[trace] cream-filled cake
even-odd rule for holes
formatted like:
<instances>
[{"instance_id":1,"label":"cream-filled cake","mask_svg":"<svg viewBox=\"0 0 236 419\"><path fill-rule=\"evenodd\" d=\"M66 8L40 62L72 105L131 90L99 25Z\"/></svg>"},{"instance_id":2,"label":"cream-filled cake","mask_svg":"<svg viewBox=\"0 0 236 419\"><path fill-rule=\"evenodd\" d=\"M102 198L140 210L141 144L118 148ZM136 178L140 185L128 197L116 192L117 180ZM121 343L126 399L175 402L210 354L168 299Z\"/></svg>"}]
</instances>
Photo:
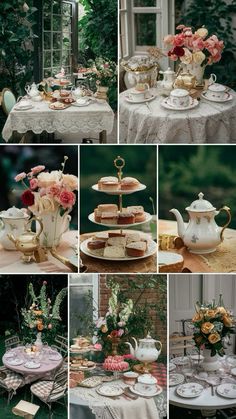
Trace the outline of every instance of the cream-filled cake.
<instances>
[{"instance_id":1,"label":"cream-filled cake","mask_svg":"<svg viewBox=\"0 0 236 419\"><path fill-rule=\"evenodd\" d=\"M129 369L129 365L128 362L124 361L124 360L123 356L116 355L114 356L108 356L105 360L103 364L103 368L108 371L125 371Z\"/></svg>"}]
</instances>

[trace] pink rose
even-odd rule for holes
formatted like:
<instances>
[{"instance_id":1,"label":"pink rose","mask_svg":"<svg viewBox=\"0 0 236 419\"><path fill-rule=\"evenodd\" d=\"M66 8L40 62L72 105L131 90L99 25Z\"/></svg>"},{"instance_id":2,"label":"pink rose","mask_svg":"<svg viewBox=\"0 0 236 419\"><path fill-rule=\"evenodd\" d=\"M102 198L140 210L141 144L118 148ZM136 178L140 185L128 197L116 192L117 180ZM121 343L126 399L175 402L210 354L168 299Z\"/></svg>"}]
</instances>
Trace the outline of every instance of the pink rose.
<instances>
[{"instance_id":1,"label":"pink rose","mask_svg":"<svg viewBox=\"0 0 236 419\"><path fill-rule=\"evenodd\" d=\"M41 188L40 191L40 197L45 196L47 192L47 189L45 188Z\"/></svg>"},{"instance_id":2,"label":"pink rose","mask_svg":"<svg viewBox=\"0 0 236 419\"><path fill-rule=\"evenodd\" d=\"M61 190L61 186L58 184L54 184L56 185L53 185L48 188L47 189L47 193L50 195L57 197L60 195Z\"/></svg>"},{"instance_id":3,"label":"pink rose","mask_svg":"<svg viewBox=\"0 0 236 419\"><path fill-rule=\"evenodd\" d=\"M38 180L35 178L31 178L29 184L30 182L30 186L31 190L34 190L38 188Z\"/></svg>"},{"instance_id":4,"label":"pink rose","mask_svg":"<svg viewBox=\"0 0 236 419\"><path fill-rule=\"evenodd\" d=\"M173 41L173 45L176 46L182 46L184 45L184 41L185 39L183 34L181 33L182 34L178 34L174 37Z\"/></svg>"},{"instance_id":5,"label":"pink rose","mask_svg":"<svg viewBox=\"0 0 236 419\"><path fill-rule=\"evenodd\" d=\"M50 324L52 323L48 324L48 329L51 330L52 328L52 324Z\"/></svg>"},{"instance_id":6,"label":"pink rose","mask_svg":"<svg viewBox=\"0 0 236 419\"><path fill-rule=\"evenodd\" d=\"M175 38L174 35L168 35L164 37L164 41L163 39L165 45L173 45L174 39Z\"/></svg>"},{"instance_id":7,"label":"pink rose","mask_svg":"<svg viewBox=\"0 0 236 419\"><path fill-rule=\"evenodd\" d=\"M99 350L99 351L102 350L102 345L98 343L94 344L94 349Z\"/></svg>"},{"instance_id":8,"label":"pink rose","mask_svg":"<svg viewBox=\"0 0 236 419\"><path fill-rule=\"evenodd\" d=\"M45 171L45 166L43 165L40 165L36 166L32 168L31 167L31 171L34 175L39 173L43 171L44 169Z\"/></svg>"},{"instance_id":9,"label":"pink rose","mask_svg":"<svg viewBox=\"0 0 236 419\"><path fill-rule=\"evenodd\" d=\"M118 332L118 337L120 337L124 334L124 330L123 329L119 329Z\"/></svg>"},{"instance_id":10,"label":"pink rose","mask_svg":"<svg viewBox=\"0 0 236 419\"><path fill-rule=\"evenodd\" d=\"M21 181L27 177L25 176L27 176L25 172L23 172L19 173L19 174L15 176L14 180L17 182Z\"/></svg>"},{"instance_id":11,"label":"pink rose","mask_svg":"<svg viewBox=\"0 0 236 419\"><path fill-rule=\"evenodd\" d=\"M194 40L193 39L192 46L194 50L203 50L205 47L205 43L202 38L198 38Z\"/></svg>"},{"instance_id":12,"label":"pink rose","mask_svg":"<svg viewBox=\"0 0 236 419\"><path fill-rule=\"evenodd\" d=\"M74 193L70 191L65 190L61 192L58 198L59 202L62 206L64 209L69 208L70 208L75 204L76 198L76 197Z\"/></svg>"}]
</instances>

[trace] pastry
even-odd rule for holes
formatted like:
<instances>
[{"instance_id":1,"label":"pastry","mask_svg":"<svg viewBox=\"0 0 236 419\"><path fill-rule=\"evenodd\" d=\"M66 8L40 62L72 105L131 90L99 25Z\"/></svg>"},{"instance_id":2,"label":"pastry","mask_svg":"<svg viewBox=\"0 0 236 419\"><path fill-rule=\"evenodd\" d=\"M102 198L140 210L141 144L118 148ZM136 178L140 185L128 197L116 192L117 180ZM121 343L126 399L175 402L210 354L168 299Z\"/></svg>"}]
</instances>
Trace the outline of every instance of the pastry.
<instances>
[{"instance_id":1,"label":"pastry","mask_svg":"<svg viewBox=\"0 0 236 419\"><path fill-rule=\"evenodd\" d=\"M118 237L126 237L125 233L115 231L113 232L108 232L108 236L109 238Z\"/></svg>"},{"instance_id":2,"label":"pastry","mask_svg":"<svg viewBox=\"0 0 236 419\"><path fill-rule=\"evenodd\" d=\"M63 97L68 97L70 93L69 91L65 90L60 90L60 96Z\"/></svg>"},{"instance_id":3,"label":"pastry","mask_svg":"<svg viewBox=\"0 0 236 419\"><path fill-rule=\"evenodd\" d=\"M100 204L102 205L98 205L97 210L101 212L101 213L110 212L118 212L118 206L115 204Z\"/></svg>"},{"instance_id":4,"label":"pastry","mask_svg":"<svg viewBox=\"0 0 236 419\"><path fill-rule=\"evenodd\" d=\"M134 190L138 188L140 184L138 180L136 178L130 177L126 177L122 179L120 184L121 190Z\"/></svg>"},{"instance_id":5,"label":"pastry","mask_svg":"<svg viewBox=\"0 0 236 419\"><path fill-rule=\"evenodd\" d=\"M103 255L103 251L105 247L106 243L104 240L92 240L87 243L87 248L95 255L101 256Z\"/></svg>"},{"instance_id":6,"label":"pastry","mask_svg":"<svg viewBox=\"0 0 236 419\"><path fill-rule=\"evenodd\" d=\"M128 256L135 257L141 257L145 255L145 253L147 246L146 242L140 241L136 242L132 242L126 245L126 251Z\"/></svg>"},{"instance_id":7,"label":"pastry","mask_svg":"<svg viewBox=\"0 0 236 419\"><path fill-rule=\"evenodd\" d=\"M106 213L102 213L101 218L101 223L105 224L109 224L116 225L117 223L117 217L118 217L116 212L104 212Z\"/></svg>"},{"instance_id":8,"label":"pastry","mask_svg":"<svg viewBox=\"0 0 236 419\"><path fill-rule=\"evenodd\" d=\"M116 355L114 356L108 356L105 360L103 364L103 368L108 371L125 371L129 369L129 365L128 362L124 361L124 360L123 356Z\"/></svg>"},{"instance_id":9,"label":"pastry","mask_svg":"<svg viewBox=\"0 0 236 419\"><path fill-rule=\"evenodd\" d=\"M97 210L99 209L97 207L94 211L94 220L98 223L102 222L101 221L101 217L102 215L101 211Z\"/></svg>"},{"instance_id":10,"label":"pastry","mask_svg":"<svg viewBox=\"0 0 236 419\"><path fill-rule=\"evenodd\" d=\"M135 218L135 222L140 222L145 221L146 217L144 212L144 208L141 206L129 206L131 207L127 207L127 210L134 214Z\"/></svg>"},{"instance_id":11,"label":"pastry","mask_svg":"<svg viewBox=\"0 0 236 419\"><path fill-rule=\"evenodd\" d=\"M93 240L101 240L105 242L109 239L108 238L109 233L107 232L97 232L93 238Z\"/></svg>"},{"instance_id":12,"label":"pastry","mask_svg":"<svg viewBox=\"0 0 236 419\"><path fill-rule=\"evenodd\" d=\"M126 236L124 237L120 236L116 237L118 236L114 237L110 237L107 242L107 246L123 246L123 248L126 244L126 240L127 242Z\"/></svg>"},{"instance_id":13,"label":"pastry","mask_svg":"<svg viewBox=\"0 0 236 419\"><path fill-rule=\"evenodd\" d=\"M135 218L134 214L133 214L130 212L123 212L118 215L118 224L122 224L120 225L127 224L133 224L135 222Z\"/></svg>"},{"instance_id":14,"label":"pastry","mask_svg":"<svg viewBox=\"0 0 236 419\"><path fill-rule=\"evenodd\" d=\"M106 247L105 248L104 253L104 257L111 258L124 258L125 256L125 250L124 246L114 245L110 245Z\"/></svg>"},{"instance_id":15,"label":"pastry","mask_svg":"<svg viewBox=\"0 0 236 419\"><path fill-rule=\"evenodd\" d=\"M119 189L119 184L118 179L119 178L110 176L108 177L102 177L98 182L98 188L99 190L110 191L115 191Z\"/></svg>"},{"instance_id":16,"label":"pastry","mask_svg":"<svg viewBox=\"0 0 236 419\"><path fill-rule=\"evenodd\" d=\"M127 244L134 242L136 242L141 241L141 237L139 233L128 233L126 237L127 237Z\"/></svg>"}]
</instances>

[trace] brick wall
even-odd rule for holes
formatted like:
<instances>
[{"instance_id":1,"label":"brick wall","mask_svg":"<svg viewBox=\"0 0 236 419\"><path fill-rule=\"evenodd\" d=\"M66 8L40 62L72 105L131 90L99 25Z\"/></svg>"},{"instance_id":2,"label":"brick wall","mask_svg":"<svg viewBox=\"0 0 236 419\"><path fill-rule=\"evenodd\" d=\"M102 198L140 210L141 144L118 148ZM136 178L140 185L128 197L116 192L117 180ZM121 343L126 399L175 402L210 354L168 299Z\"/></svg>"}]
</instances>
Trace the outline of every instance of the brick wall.
<instances>
[{"instance_id":1,"label":"brick wall","mask_svg":"<svg viewBox=\"0 0 236 419\"><path fill-rule=\"evenodd\" d=\"M167 338L167 326L166 322L161 321L156 313L153 309L150 313L154 327L156 337L162 342L163 346L162 354L166 356L167 346L166 348ZM99 277L100 282L99 309L99 315L103 316L107 311L108 306L108 302L111 292L109 288L107 287L106 282L110 275L102 275L102 273ZM149 303L159 303L160 295L158 291L158 285L156 289L146 289L140 300L138 304L143 305L145 304L145 301ZM140 294L140 290L130 292L130 296L128 292L128 297L136 300ZM122 283L122 275L116 275L115 277L116 281L122 284L121 289L125 286ZM167 300L165 297L165 308L167 311ZM134 279L134 275L130 275L130 278ZM129 278L129 275L125 275L126 278ZM137 277L140 275L136 275ZM118 279L121 278L121 280Z\"/></svg>"}]
</instances>

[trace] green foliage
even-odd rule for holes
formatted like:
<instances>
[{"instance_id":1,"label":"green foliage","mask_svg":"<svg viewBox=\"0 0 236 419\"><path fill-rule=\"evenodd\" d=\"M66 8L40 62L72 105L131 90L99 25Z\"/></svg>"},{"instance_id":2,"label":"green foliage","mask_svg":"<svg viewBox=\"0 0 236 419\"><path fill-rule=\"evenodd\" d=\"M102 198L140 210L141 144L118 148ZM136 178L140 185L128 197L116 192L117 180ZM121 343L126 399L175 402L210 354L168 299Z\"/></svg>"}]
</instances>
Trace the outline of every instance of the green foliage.
<instances>
[{"instance_id":1,"label":"green foliage","mask_svg":"<svg viewBox=\"0 0 236 419\"><path fill-rule=\"evenodd\" d=\"M33 32L34 16L37 9L33 5L33 0L29 0L27 6L24 0L12 0L0 3L0 25L1 29L0 34L0 59L1 75L0 88L9 87L17 94L22 94L26 82L32 78L33 64L33 40L35 36Z\"/></svg>"}]
</instances>

